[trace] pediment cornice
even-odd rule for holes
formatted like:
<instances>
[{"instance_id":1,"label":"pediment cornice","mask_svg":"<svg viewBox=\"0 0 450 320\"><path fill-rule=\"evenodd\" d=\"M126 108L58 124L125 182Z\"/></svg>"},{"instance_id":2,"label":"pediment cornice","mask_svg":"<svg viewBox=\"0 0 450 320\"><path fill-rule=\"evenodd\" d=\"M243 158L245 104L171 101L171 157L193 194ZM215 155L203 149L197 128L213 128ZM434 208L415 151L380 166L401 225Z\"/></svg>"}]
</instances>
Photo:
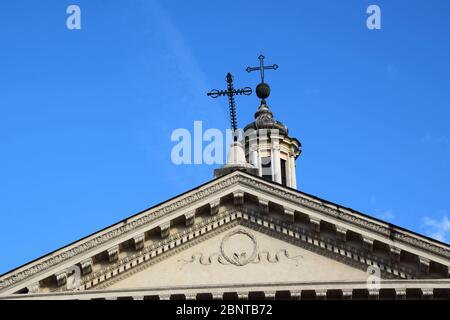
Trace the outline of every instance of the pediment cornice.
<instances>
[{"instance_id":1,"label":"pediment cornice","mask_svg":"<svg viewBox=\"0 0 450 320\"><path fill-rule=\"evenodd\" d=\"M303 206L334 219L348 223L388 238L400 241L414 247L425 250L446 258L450 258L450 250L443 245L391 226L391 225L375 220L353 211L326 202L297 191L269 182L242 172L236 171L177 197L145 211L75 243L59 250L54 253L6 274L0 280L0 291L4 291L10 287L49 270L57 265L77 259L85 260L93 249L100 247L106 247L115 240L130 234L148 224L164 218L184 208L190 207L194 208L197 203L214 198L225 190L237 189L241 186L247 189L274 196L281 201L289 202L294 206Z\"/></svg>"},{"instance_id":2,"label":"pediment cornice","mask_svg":"<svg viewBox=\"0 0 450 320\"><path fill-rule=\"evenodd\" d=\"M450 250L435 244L429 240L394 227L386 223L369 218L360 213L315 199L300 192L262 181L255 179L248 175L241 175L239 181L240 183L248 186L254 189L263 191L292 202L296 204L300 204L312 209L316 210L331 217L353 224L368 230L382 235L394 240L398 240L421 249L424 249L450 259Z\"/></svg>"},{"instance_id":3,"label":"pediment cornice","mask_svg":"<svg viewBox=\"0 0 450 320\"><path fill-rule=\"evenodd\" d=\"M119 261L102 271L91 275L85 279L84 284L97 280L105 275L114 273L114 276L94 286L94 289L102 289L107 288L116 283L144 270L149 267L200 243L206 241L218 234L226 233L226 231L237 225L245 227L249 229L295 245L336 261L340 262L360 270L366 271L368 266L375 261L372 257L366 256L361 253L352 252L336 245L332 246L328 243L300 230L296 228L291 228L283 222L253 213L244 209L243 211L237 210L230 210L210 219L198 225L189 228L183 232L175 235L171 238L161 242L153 247L149 247L146 251L135 256ZM411 280L412 276L409 270L392 268L388 269L384 267L379 262L381 276L385 279L400 278ZM131 263L146 254L150 257L159 250L159 254L135 267L128 270L123 269L124 266ZM183 237L186 238L192 236L191 240L184 243L179 242ZM120 269L125 270L120 273L114 272ZM166 252L162 249L167 248Z\"/></svg>"},{"instance_id":4,"label":"pediment cornice","mask_svg":"<svg viewBox=\"0 0 450 320\"><path fill-rule=\"evenodd\" d=\"M215 193L239 182L240 175L230 175L223 179L216 180L206 185L198 190L194 190L186 195L178 197L168 203L164 203L152 209L145 211L126 222L118 226L113 226L102 232L97 233L85 240L78 242L66 249L62 249L55 254L49 257L44 257L33 263L31 263L15 271L5 274L0 281L0 290L15 284L26 278L46 270L58 264L71 259L92 249L105 244L150 222L181 208L192 204L199 200L209 197Z\"/></svg>"}]
</instances>

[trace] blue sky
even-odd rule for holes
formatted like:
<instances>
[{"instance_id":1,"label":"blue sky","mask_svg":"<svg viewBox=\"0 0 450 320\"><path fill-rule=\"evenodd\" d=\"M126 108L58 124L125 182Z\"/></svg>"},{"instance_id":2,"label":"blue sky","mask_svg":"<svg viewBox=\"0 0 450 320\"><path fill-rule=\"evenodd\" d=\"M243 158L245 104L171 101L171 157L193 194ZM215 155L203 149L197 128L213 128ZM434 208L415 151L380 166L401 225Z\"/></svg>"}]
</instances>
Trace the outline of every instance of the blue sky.
<instances>
[{"instance_id":1,"label":"blue sky","mask_svg":"<svg viewBox=\"0 0 450 320\"><path fill-rule=\"evenodd\" d=\"M227 1L146 1L142 0L36 1L2 1L0 8L0 204L1 226L0 274L205 182L212 178L214 165L174 165L171 161L171 132L178 128L193 129L194 120L203 120L203 127L225 129L229 124L226 99L212 100L205 95L208 90L225 87L224 76L229 71L235 75L235 86L255 86L258 82L257 74L246 74L245 67L258 64L257 57L263 51L269 64L278 63L280 69L266 73L266 81L271 84L272 92L268 102L277 119L287 123L291 134L303 143L303 152L297 163L298 186L300 190L444 241L450 242L450 109L450 1ZM238 124L242 126L251 121L258 105L256 96L237 98ZM366 8L371 4L380 5L382 15L382 30L368 30ZM68 30L66 9L71 3L81 7L81 30Z\"/></svg>"}]
</instances>

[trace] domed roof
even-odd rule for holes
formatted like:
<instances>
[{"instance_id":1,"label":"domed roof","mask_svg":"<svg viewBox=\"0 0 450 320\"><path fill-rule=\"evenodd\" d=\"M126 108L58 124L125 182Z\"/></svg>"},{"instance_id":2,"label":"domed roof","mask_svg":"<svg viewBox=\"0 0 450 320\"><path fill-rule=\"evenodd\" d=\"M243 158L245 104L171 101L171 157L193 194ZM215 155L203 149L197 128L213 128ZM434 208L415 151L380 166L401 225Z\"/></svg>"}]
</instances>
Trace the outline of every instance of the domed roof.
<instances>
[{"instance_id":1,"label":"domed roof","mask_svg":"<svg viewBox=\"0 0 450 320\"><path fill-rule=\"evenodd\" d=\"M269 108L264 99L262 99L261 104L258 109L258 110L255 114L255 121L247 125L244 129L245 132L249 129L253 129L255 130L262 129L278 129L281 135L282 134L288 135L288 130L287 126L277 120L273 119L273 115Z\"/></svg>"}]
</instances>

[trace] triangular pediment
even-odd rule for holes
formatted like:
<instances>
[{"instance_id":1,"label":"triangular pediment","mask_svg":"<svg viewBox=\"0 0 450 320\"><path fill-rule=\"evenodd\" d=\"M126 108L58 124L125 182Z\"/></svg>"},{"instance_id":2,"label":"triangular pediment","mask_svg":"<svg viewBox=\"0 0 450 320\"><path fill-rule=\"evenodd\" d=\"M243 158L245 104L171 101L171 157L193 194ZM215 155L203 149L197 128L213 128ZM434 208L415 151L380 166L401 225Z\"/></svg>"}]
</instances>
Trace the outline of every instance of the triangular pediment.
<instances>
[{"instance_id":1,"label":"triangular pediment","mask_svg":"<svg viewBox=\"0 0 450 320\"><path fill-rule=\"evenodd\" d=\"M235 171L133 216L6 274L0 277L0 297L21 292L43 294L66 292L70 277L70 270L78 269L80 273L80 291L167 285L182 286L212 284L237 284L269 282L365 281L368 267L378 267L382 279L447 278L450 261L449 246L360 213L239 171ZM257 251L253 261L245 261L252 255L250 247L243 245L249 239L257 244ZM228 251L222 251L221 245L227 236L232 245Z\"/></svg>"},{"instance_id":2,"label":"triangular pediment","mask_svg":"<svg viewBox=\"0 0 450 320\"><path fill-rule=\"evenodd\" d=\"M272 237L266 234L241 225L235 225L231 228L225 228L219 233L206 240L173 255L136 273L124 274L116 280L112 280L102 288L114 289L148 288L170 286L203 286L208 285L227 286L239 284L246 285L270 283L337 281L344 279L351 281L364 281L369 276L366 272L287 242Z\"/></svg>"}]
</instances>

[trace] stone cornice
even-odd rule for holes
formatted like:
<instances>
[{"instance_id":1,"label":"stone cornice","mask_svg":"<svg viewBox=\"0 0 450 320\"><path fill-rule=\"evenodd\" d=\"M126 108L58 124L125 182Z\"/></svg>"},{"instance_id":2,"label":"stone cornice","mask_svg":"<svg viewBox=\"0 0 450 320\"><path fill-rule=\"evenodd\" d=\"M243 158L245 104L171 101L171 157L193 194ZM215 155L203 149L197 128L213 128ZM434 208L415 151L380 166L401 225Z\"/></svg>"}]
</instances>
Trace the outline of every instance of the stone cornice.
<instances>
[{"instance_id":1,"label":"stone cornice","mask_svg":"<svg viewBox=\"0 0 450 320\"><path fill-rule=\"evenodd\" d=\"M0 291L38 273L45 271L51 267L68 260L78 255L85 253L98 246L104 244L144 225L162 216L184 207L204 198L208 197L216 192L239 182L240 176L232 174L224 178L211 182L211 184L199 189L188 195L178 200L166 205L164 204L153 209L148 212L144 212L138 217L127 223L112 230L103 232L94 238L81 243L54 256L50 257L43 257L24 270L19 270L6 274L0 281Z\"/></svg>"},{"instance_id":2,"label":"stone cornice","mask_svg":"<svg viewBox=\"0 0 450 320\"><path fill-rule=\"evenodd\" d=\"M20 299L82 299L126 297L130 297L179 294L193 294L209 292L217 293L232 292L258 292L291 291L291 293L300 292L303 290L334 290L351 291L355 289L367 289L367 281L318 281L316 282L272 282L253 284L214 284L190 286L163 286L144 288L110 289L103 289L73 292L63 292L45 293L21 295L11 295L0 298L5 300L12 299L16 300ZM380 283L380 290L385 289L393 289L397 292L404 292L408 289L416 289L421 288L421 290L446 289L450 287L450 279L438 279L396 280L382 280Z\"/></svg>"},{"instance_id":3,"label":"stone cornice","mask_svg":"<svg viewBox=\"0 0 450 320\"><path fill-rule=\"evenodd\" d=\"M319 246L311 245L306 242L289 235L284 234L285 224L280 221L277 222L274 229L253 223L258 217L253 215L247 215L239 211L233 209L220 214L187 229L179 234L172 235L170 239L165 239L143 251L119 261L98 272L94 273L83 279L82 283L86 284L105 275L113 273L113 277L103 280L92 287L85 288L89 290L104 289L139 272L176 254L200 243L237 225L241 225L259 232L304 248L340 262L364 271L367 269L367 264L347 258L335 253L324 250ZM171 248L152 258L130 269L123 267L137 260L149 253L168 246ZM182 244L171 246L170 243L174 244L183 237L189 234L197 233L202 229L206 229L211 230ZM384 279L395 278L396 276L381 269L381 273ZM209 228L214 224L219 225L217 228ZM124 270L121 272L116 272L120 269ZM275 220L269 219L273 222Z\"/></svg>"},{"instance_id":4,"label":"stone cornice","mask_svg":"<svg viewBox=\"0 0 450 320\"><path fill-rule=\"evenodd\" d=\"M118 268L142 257L148 254L156 251L167 246L171 248L170 244L175 243L192 233L196 232L196 231L200 233L202 229L222 220L229 216L237 211L233 209L212 217L185 229L184 231L170 236L162 240L158 243L156 243L132 255L119 260L115 263L108 266L102 270L93 273L88 276L82 281L83 283L91 281ZM174 249L171 249L167 252L165 252L164 256L170 255L180 251L178 247ZM199 239L188 241L186 245L189 247L199 242ZM207 234L216 234L216 231L212 232L211 231ZM152 259L152 261L161 260L158 256L158 259ZM141 265L139 268L134 268L141 270ZM208 238L211 236L207 236L204 238Z\"/></svg>"},{"instance_id":5,"label":"stone cornice","mask_svg":"<svg viewBox=\"0 0 450 320\"><path fill-rule=\"evenodd\" d=\"M129 277L159 262L184 250L202 242L214 236L235 226L239 223L235 220L221 226L216 229L205 234L198 238L191 240L188 242L168 251L161 255L143 264L106 281L95 287L97 288L106 288L119 281Z\"/></svg>"},{"instance_id":6,"label":"stone cornice","mask_svg":"<svg viewBox=\"0 0 450 320\"><path fill-rule=\"evenodd\" d=\"M240 184L255 190L268 193L280 198L315 210L321 213L377 233L400 241L413 246L450 259L450 250L444 248L435 244L397 229L393 229L356 213L350 212L348 213L338 207L332 208L327 204L310 198L297 191L288 189L241 172L237 171L213 181L203 186L144 212L123 222L113 226L85 240L82 240L66 249L64 248L50 256L45 256L37 261L4 275L0 280L0 292L29 278L47 270L54 266L87 253L96 247L101 246L137 229L159 218L175 211L194 204L199 201L212 196L216 193L235 185Z\"/></svg>"},{"instance_id":7,"label":"stone cornice","mask_svg":"<svg viewBox=\"0 0 450 320\"><path fill-rule=\"evenodd\" d=\"M362 253L358 253L358 260L355 262L355 256L350 259L346 256L327 249L321 245L322 241L316 238L310 242L314 244L317 240L317 245L310 244L309 241L302 240L304 236L309 237L308 232L298 230L303 236L296 238L293 234L294 230L288 230L290 224L243 209L243 211L231 209L188 228L184 231L147 248L143 251L119 261L98 272L94 273L87 277L82 282L85 284L101 277L106 274L114 273L115 276L97 283L94 289L101 288L106 288L115 283L139 272L150 266L193 246L229 229L238 224L273 237L293 244L361 270L366 271L368 265L376 261L380 267L380 262L373 256L367 256ZM180 239L189 234L198 233L198 231L205 228L210 230L200 236L179 245L174 245L173 248L158 255L153 258L130 269L123 268L124 266L137 260L149 253L168 246L172 248L171 243L175 244ZM399 277L401 271L406 275L405 277L411 278L411 271L404 269L397 269L395 266L389 265L390 270L396 270L397 275L382 269L381 273L384 279ZM264 227L264 221L275 226L272 230L268 225ZM209 228L214 224L219 223L219 228ZM120 269L125 270L121 272L116 271ZM364 261L373 261L368 264ZM347 251L343 246L341 250ZM256 222L257 218L261 221ZM92 290L90 286L88 289Z\"/></svg>"},{"instance_id":8,"label":"stone cornice","mask_svg":"<svg viewBox=\"0 0 450 320\"><path fill-rule=\"evenodd\" d=\"M299 204L318 211L329 216L358 226L368 230L403 242L416 247L429 251L450 259L450 250L436 245L425 239L421 239L416 236L408 234L401 230L387 227L380 222L376 222L355 212L347 213L338 207L335 209L317 200L313 200L297 191L290 190L280 186L258 180L248 175L243 174L240 177L239 182L251 188L266 192L289 201ZM348 209L343 210L348 211Z\"/></svg>"}]
</instances>

